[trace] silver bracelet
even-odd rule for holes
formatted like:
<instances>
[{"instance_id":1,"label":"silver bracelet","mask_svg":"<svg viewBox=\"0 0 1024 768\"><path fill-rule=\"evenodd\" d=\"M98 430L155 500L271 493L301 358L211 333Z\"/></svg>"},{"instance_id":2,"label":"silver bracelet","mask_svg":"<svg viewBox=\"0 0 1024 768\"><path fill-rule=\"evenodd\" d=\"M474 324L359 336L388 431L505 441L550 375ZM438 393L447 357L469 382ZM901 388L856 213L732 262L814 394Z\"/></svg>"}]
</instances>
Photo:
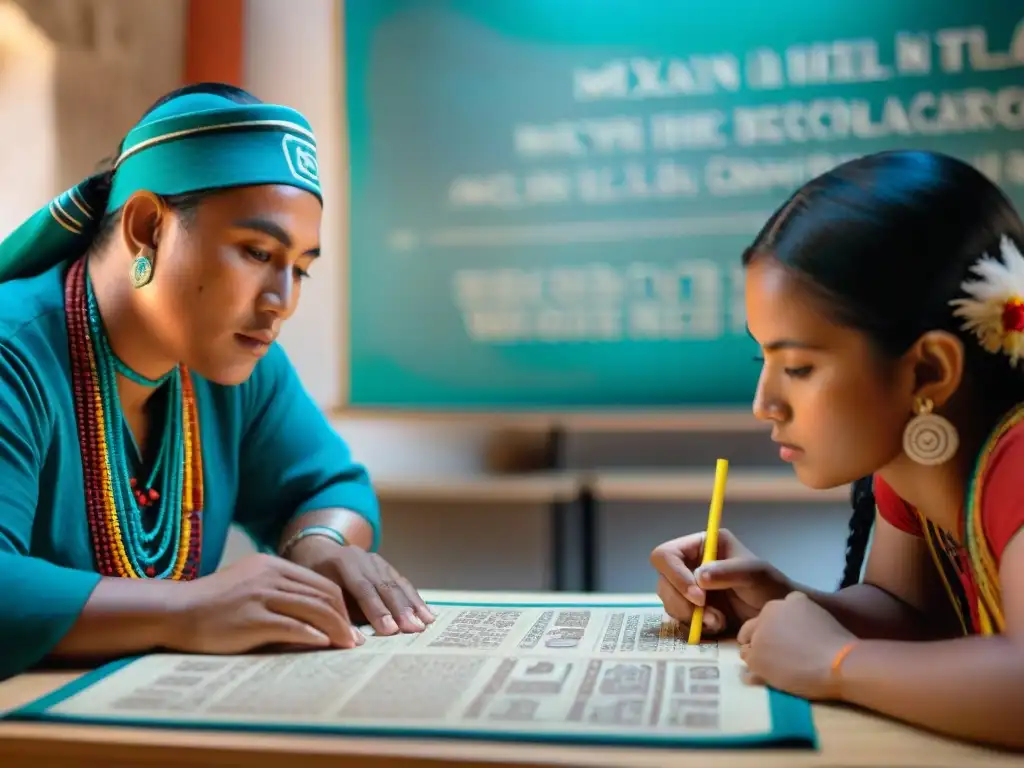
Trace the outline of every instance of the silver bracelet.
<instances>
[{"instance_id":1,"label":"silver bracelet","mask_svg":"<svg viewBox=\"0 0 1024 768\"><path fill-rule=\"evenodd\" d=\"M344 536L337 530L328 526L320 525L311 525L301 529L288 539L280 549L279 554L280 557L286 557L294 545L302 539L308 536L323 536L331 539L342 546L347 546L348 543Z\"/></svg>"}]
</instances>

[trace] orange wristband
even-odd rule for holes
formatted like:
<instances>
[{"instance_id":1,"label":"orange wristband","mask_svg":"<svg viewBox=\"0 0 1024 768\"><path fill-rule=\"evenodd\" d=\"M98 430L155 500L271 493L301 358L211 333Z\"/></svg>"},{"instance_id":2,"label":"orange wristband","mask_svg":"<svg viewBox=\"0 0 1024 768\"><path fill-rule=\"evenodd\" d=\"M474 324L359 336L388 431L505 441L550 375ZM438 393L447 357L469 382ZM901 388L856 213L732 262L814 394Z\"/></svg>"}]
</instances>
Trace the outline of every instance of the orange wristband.
<instances>
[{"instance_id":1,"label":"orange wristband","mask_svg":"<svg viewBox=\"0 0 1024 768\"><path fill-rule=\"evenodd\" d=\"M845 659L857 644L857 641L851 641L845 645L837 652L832 661L831 666L831 676L835 684L838 685L842 665Z\"/></svg>"},{"instance_id":2,"label":"orange wristband","mask_svg":"<svg viewBox=\"0 0 1024 768\"><path fill-rule=\"evenodd\" d=\"M857 645L856 640L848 643L839 650L832 661L831 668L833 675L838 675L842 664L846 657L853 649Z\"/></svg>"}]
</instances>

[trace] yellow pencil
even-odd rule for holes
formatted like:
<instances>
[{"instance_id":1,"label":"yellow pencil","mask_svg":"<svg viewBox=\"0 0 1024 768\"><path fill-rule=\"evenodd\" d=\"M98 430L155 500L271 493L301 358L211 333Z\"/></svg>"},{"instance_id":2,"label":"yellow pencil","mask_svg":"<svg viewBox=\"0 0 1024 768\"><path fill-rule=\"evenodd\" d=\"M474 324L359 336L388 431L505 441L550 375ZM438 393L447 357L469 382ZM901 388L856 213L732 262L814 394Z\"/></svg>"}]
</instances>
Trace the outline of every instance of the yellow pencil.
<instances>
[{"instance_id":1,"label":"yellow pencil","mask_svg":"<svg viewBox=\"0 0 1024 768\"><path fill-rule=\"evenodd\" d=\"M716 463L716 470L704 548L702 564L706 564L713 561L717 558L717 545L729 463L727 459L718 459ZM689 630L688 643L692 645L700 643L704 611L703 606L697 606L694 611Z\"/></svg>"}]
</instances>

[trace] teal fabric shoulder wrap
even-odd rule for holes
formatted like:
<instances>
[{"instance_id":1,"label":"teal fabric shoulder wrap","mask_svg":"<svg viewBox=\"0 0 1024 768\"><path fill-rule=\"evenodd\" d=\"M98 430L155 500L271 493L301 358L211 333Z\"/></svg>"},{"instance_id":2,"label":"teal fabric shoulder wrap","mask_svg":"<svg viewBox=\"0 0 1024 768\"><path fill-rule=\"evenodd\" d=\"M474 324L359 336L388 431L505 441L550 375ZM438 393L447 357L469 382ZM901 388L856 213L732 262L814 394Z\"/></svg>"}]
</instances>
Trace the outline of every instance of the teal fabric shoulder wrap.
<instances>
[{"instance_id":1,"label":"teal fabric shoulder wrap","mask_svg":"<svg viewBox=\"0 0 1024 768\"><path fill-rule=\"evenodd\" d=\"M195 93L174 98L150 112L127 133L111 179L105 174L94 175L50 201L0 243L0 282L36 275L61 262L76 259L88 250L103 215L115 212L135 193L143 190L166 196L253 185L282 184L306 190L322 201L315 136L305 116L292 108L267 104L240 104L218 95Z\"/></svg>"}]
</instances>

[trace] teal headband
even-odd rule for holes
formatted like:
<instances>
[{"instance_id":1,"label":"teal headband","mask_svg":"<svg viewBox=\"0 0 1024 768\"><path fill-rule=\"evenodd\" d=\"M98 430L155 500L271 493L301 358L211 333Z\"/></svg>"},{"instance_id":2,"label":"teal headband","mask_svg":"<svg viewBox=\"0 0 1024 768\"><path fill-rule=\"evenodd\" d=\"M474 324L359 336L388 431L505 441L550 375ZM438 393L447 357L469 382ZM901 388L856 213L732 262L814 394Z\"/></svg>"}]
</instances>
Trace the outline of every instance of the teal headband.
<instances>
[{"instance_id":1,"label":"teal headband","mask_svg":"<svg viewBox=\"0 0 1024 768\"><path fill-rule=\"evenodd\" d=\"M0 282L31 276L65 261L76 259L88 250L103 214L119 210L133 193L143 190L166 196L253 185L284 184L309 191L322 201L315 138L308 121L297 111L280 105L240 104L218 95L196 93L174 98L146 115L126 136L120 156L115 161L112 183L108 190L105 175L92 176L53 199L0 243Z\"/></svg>"}]
</instances>

